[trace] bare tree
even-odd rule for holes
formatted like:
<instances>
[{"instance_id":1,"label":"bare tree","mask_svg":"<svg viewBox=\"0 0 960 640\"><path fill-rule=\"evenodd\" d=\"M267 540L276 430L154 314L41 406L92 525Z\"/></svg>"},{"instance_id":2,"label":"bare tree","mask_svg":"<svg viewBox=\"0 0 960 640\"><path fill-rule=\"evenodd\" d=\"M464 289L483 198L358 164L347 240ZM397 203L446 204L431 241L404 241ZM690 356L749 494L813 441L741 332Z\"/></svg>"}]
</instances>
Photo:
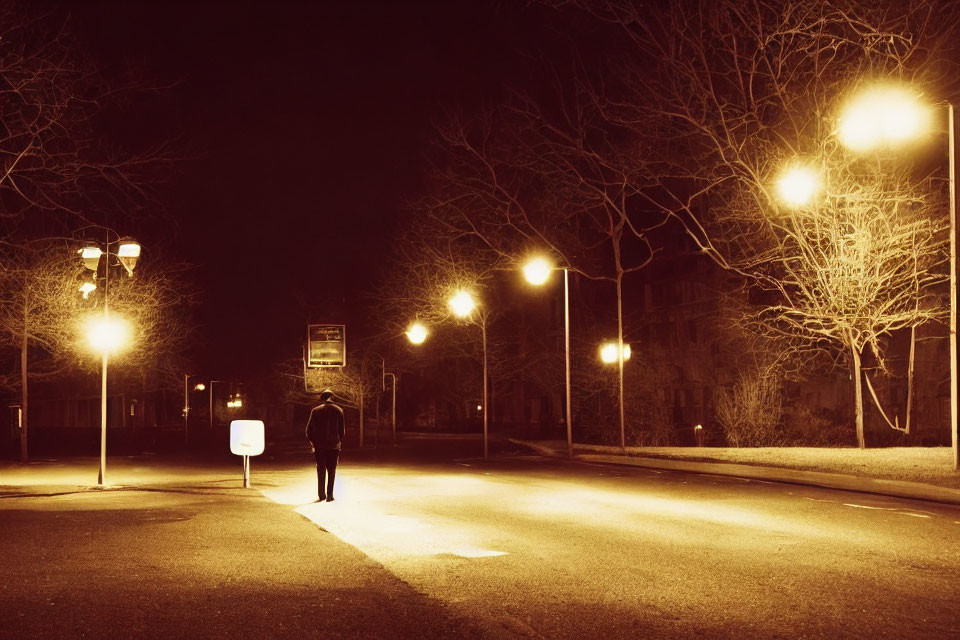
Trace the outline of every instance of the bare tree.
<instances>
[{"instance_id":1,"label":"bare tree","mask_svg":"<svg viewBox=\"0 0 960 640\"><path fill-rule=\"evenodd\" d=\"M578 86L568 87L557 81L554 101L547 106L527 95L516 95L505 107L467 121L457 117L439 129L444 155L438 165L437 191L427 207L444 237L475 243L479 250L493 253L516 270L525 256L531 253L547 253L562 266L586 278L613 283L616 293L617 342L623 354L623 294L625 277L649 264L655 254L648 233L665 223L668 217L640 205L635 189L639 179L633 155L633 133L603 117L594 100ZM618 358L618 390L620 445L625 445L623 358Z\"/></svg>"},{"instance_id":2,"label":"bare tree","mask_svg":"<svg viewBox=\"0 0 960 640\"><path fill-rule=\"evenodd\" d=\"M30 378L37 379L48 378L61 374L66 364L64 353L72 339L71 322L79 308L79 300L76 263L75 257L62 241L44 241L18 247L8 247L4 261L6 269L0 273L0 293L3 297L0 313L0 327L6 340L19 351L19 371L4 380L4 386L19 389L21 398L20 460L25 463L29 458L28 444L29 408L28 382ZM31 352L37 356L31 363L30 356Z\"/></svg>"},{"instance_id":3,"label":"bare tree","mask_svg":"<svg viewBox=\"0 0 960 640\"><path fill-rule=\"evenodd\" d=\"M777 294L753 319L758 329L791 340L796 348L822 350L825 344L846 351L853 376L858 444L864 447L861 360L867 347L883 366L883 344L893 331L913 328L943 316L934 288L943 281L945 193L922 167L885 153L857 157L840 147L835 131L843 101L852 91L878 79L908 83L934 100L948 96L955 85L948 72L958 30L956 14L947 5L910 1L881 3L841 0L813 2L740 2L728 0L674 4L658 12L631 0L572 3L615 26L627 43L608 85L591 93L605 118L636 133L636 190L654 208L680 221L703 252L720 265ZM825 184L819 201L797 210L786 209L776 196L774 185L786 165L798 162L814 167Z\"/></svg>"},{"instance_id":4,"label":"bare tree","mask_svg":"<svg viewBox=\"0 0 960 640\"><path fill-rule=\"evenodd\" d=\"M29 213L54 212L81 220L90 220L90 212L141 211L149 200L147 173L169 160L165 152L157 150L138 154L125 153L98 134L96 120L104 105L118 98L118 90L108 85L76 51L68 35L66 19L53 13L30 15L19 2L8 2L0 10L0 187L0 218L14 218Z\"/></svg>"}]
</instances>

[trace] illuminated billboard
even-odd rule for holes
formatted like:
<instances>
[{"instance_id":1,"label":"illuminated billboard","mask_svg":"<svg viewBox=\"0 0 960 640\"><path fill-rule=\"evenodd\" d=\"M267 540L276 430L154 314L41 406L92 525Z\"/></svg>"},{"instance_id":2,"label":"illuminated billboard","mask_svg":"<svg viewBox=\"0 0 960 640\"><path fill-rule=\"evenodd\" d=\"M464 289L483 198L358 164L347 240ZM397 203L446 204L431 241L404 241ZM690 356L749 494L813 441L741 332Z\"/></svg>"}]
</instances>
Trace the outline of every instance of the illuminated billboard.
<instances>
[{"instance_id":1,"label":"illuminated billboard","mask_svg":"<svg viewBox=\"0 0 960 640\"><path fill-rule=\"evenodd\" d=\"M307 367L314 368L344 367L346 363L345 324L308 324L307 329Z\"/></svg>"}]
</instances>

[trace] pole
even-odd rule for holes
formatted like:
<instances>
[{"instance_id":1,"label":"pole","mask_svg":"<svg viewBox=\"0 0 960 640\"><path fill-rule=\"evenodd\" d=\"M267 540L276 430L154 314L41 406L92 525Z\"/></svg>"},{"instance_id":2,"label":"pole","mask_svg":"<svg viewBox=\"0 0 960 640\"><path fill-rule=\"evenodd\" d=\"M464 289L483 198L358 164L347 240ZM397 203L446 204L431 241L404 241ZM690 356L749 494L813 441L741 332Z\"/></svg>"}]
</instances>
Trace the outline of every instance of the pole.
<instances>
[{"instance_id":1,"label":"pole","mask_svg":"<svg viewBox=\"0 0 960 640\"><path fill-rule=\"evenodd\" d=\"M214 407L213 400L214 380L210 380L209 399L209 413L210 433L212 438L213 429L214 425Z\"/></svg>"},{"instance_id":2,"label":"pole","mask_svg":"<svg viewBox=\"0 0 960 640\"><path fill-rule=\"evenodd\" d=\"M250 485L250 468L249 455L243 455L243 487L247 489Z\"/></svg>"},{"instance_id":3,"label":"pole","mask_svg":"<svg viewBox=\"0 0 960 640\"><path fill-rule=\"evenodd\" d=\"M184 408L185 444L189 444L189 436L188 432L189 426L189 412L190 408L189 403L189 374L185 374L184 391Z\"/></svg>"},{"instance_id":4,"label":"pole","mask_svg":"<svg viewBox=\"0 0 960 640\"><path fill-rule=\"evenodd\" d=\"M569 292L568 269L564 268L564 316L565 350L565 399L566 421L568 453L568 457L573 458L572 427L571 380L570 353L570 325L569 302Z\"/></svg>"},{"instance_id":5,"label":"pole","mask_svg":"<svg viewBox=\"0 0 960 640\"><path fill-rule=\"evenodd\" d=\"M951 103L948 107L949 184L950 206L949 210L950 220L950 272L949 276L950 298L949 342L950 358L950 395L951 435L954 469L960 471L960 455L958 455L958 400L957 323L957 212L955 138L955 125L954 108Z\"/></svg>"},{"instance_id":6,"label":"pole","mask_svg":"<svg viewBox=\"0 0 960 640\"><path fill-rule=\"evenodd\" d=\"M392 434L393 442L396 443L396 389L397 381L396 374L392 373L384 373L384 380L387 375L391 376L392 392L391 416Z\"/></svg>"},{"instance_id":7,"label":"pole","mask_svg":"<svg viewBox=\"0 0 960 640\"><path fill-rule=\"evenodd\" d=\"M102 486L105 484L106 452L107 416L107 380L108 354L105 349L102 353L102 374L101 397L101 427L100 450L100 464L98 478L98 485Z\"/></svg>"},{"instance_id":8,"label":"pole","mask_svg":"<svg viewBox=\"0 0 960 640\"><path fill-rule=\"evenodd\" d=\"M364 396L363 391L361 386L358 405L359 405L359 445L362 450L364 442Z\"/></svg>"},{"instance_id":9,"label":"pole","mask_svg":"<svg viewBox=\"0 0 960 640\"><path fill-rule=\"evenodd\" d=\"M105 348L102 354L101 413L100 464L98 476L98 485L105 485L107 425L107 385L108 353ZM107 230L104 259L104 301L103 314L105 323L109 318L108 294L109 290L109 232Z\"/></svg>"},{"instance_id":10,"label":"pole","mask_svg":"<svg viewBox=\"0 0 960 640\"><path fill-rule=\"evenodd\" d=\"M623 330L622 291L622 273L617 280L617 303L618 325L618 380L620 440L620 448L625 451L625 420L624 397L624 353Z\"/></svg>"},{"instance_id":11,"label":"pole","mask_svg":"<svg viewBox=\"0 0 960 640\"><path fill-rule=\"evenodd\" d=\"M483 415L483 454L485 459L488 458L488 417L487 394L488 377L487 362L487 345L486 322L485 318L481 318L483 358L483 391L482 395Z\"/></svg>"}]
</instances>

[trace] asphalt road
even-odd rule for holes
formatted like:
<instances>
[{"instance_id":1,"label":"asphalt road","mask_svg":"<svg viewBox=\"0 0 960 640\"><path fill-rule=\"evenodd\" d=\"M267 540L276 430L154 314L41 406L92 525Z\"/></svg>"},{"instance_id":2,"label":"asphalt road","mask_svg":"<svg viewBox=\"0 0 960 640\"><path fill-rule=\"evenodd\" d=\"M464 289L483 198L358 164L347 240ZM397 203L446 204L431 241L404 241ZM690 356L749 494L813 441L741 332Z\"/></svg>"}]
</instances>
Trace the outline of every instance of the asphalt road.
<instances>
[{"instance_id":1,"label":"asphalt road","mask_svg":"<svg viewBox=\"0 0 960 640\"><path fill-rule=\"evenodd\" d=\"M474 457L480 443L463 439L411 440L392 452L344 452L335 503L311 503L317 487L309 453L292 451L253 461L253 489L239 489L239 467L142 459L114 462L113 476L124 488L109 492L70 489L72 465L20 474L1 500L0 637L257 637L836 638L960 638L960 507L731 478L555 461L508 450L487 462ZM53 477L56 483L28 483L27 477Z\"/></svg>"}]
</instances>

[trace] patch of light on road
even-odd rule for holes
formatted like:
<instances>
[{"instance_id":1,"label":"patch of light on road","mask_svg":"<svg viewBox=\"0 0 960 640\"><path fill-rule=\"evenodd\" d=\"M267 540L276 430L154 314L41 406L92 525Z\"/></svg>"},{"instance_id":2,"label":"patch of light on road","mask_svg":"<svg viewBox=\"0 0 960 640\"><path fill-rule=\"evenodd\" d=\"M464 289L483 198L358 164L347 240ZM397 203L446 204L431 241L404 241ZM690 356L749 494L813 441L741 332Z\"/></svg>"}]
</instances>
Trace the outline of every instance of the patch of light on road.
<instances>
[{"instance_id":1,"label":"patch of light on road","mask_svg":"<svg viewBox=\"0 0 960 640\"><path fill-rule=\"evenodd\" d=\"M296 511L322 528L382 563L412 557L451 555L466 558L482 558L506 555L507 552L489 548L476 539L480 534L437 517L430 520L396 514L398 499L408 496L425 495L456 495L483 480L453 476L426 478L408 477L371 478L354 476L338 480L337 499L333 502L315 503L316 481L314 477L287 486L261 490L264 495L280 504L297 505Z\"/></svg>"}]
</instances>

